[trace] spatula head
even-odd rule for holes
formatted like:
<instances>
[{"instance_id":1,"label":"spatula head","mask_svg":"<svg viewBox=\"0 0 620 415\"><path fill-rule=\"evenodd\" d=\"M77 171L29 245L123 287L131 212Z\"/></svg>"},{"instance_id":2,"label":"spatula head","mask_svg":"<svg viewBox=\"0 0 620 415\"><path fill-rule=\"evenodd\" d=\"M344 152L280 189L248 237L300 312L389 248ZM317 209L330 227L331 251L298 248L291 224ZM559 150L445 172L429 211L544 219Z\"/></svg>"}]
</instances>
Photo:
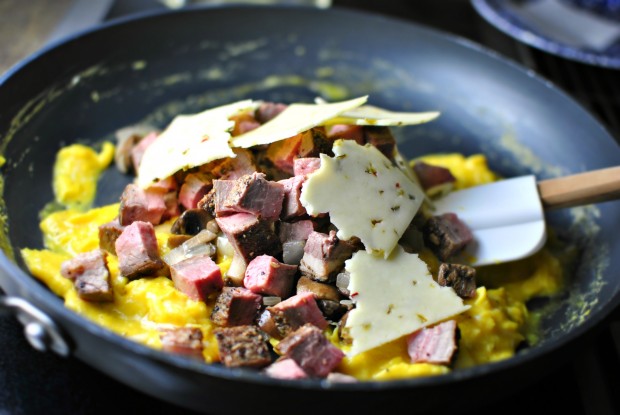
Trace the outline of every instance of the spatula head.
<instances>
[{"instance_id":1,"label":"spatula head","mask_svg":"<svg viewBox=\"0 0 620 415\"><path fill-rule=\"evenodd\" d=\"M452 192L436 201L434 214L455 213L472 231L474 241L468 245L463 253L453 261L477 266L511 261L523 258L536 253L546 242L546 228L543 207L538 193L536 178L532 175L503 180L489 184Z\"/></svg>"}]
</instances>

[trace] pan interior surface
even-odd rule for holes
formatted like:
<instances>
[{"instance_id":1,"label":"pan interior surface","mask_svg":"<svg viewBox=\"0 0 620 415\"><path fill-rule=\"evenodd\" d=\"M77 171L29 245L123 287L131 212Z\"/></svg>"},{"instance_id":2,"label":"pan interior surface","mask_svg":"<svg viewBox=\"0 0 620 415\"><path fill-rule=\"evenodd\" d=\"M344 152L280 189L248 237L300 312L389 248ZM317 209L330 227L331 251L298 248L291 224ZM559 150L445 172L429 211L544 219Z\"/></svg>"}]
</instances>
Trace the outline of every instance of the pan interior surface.
<instances>
[{"instance_id":1,"label":"pan interior surface","mask_svg":"<svg viewBox=\"0 0 620 415\"><path fill-rule=\"evenodd\" d=\"M177 114L198 112L207 108L247 98L284 102L312 102L317 95L330 102L368 94L370 104L399 111L441 111L441 116L432 123L411 127L394 128L400 151L409 158L428 153L485 153L493 170L506 177L534 173L540 179L620 164L620 150L611 137L589 114L554 87L521 68L467 42L398 20L335 9L327 10L239 6L201 9L162 14L110 24L43 51L10 72L0 83L0 133L4 158L5 252L12 253L22 272L3 264L13 272L1 280L7 292L29 298L53 315L66 315L59 300L29 277L18 250L42 247L38 213L54 198L50 180L55 153L62 147L75 142L94 145L113 138L114 130L143 121L163 128ZM620 226L620 207L616 202L549 213L547 218L557 236L575 254L566 288L558 298L531 306L540 311L539 343L507 362L445 375L445 383L517 366L519 362L549 354L590 329L620 302L620 240L615 236ZM96 205L114 203L130 179L111 168L101 177ZM391 382L380 389L408 387L424 380ZM240 380L261 383L259 376L242 372ZM167 363L178 364L177 359L152 354ZM204 368L189 367L195 372L205 372ZM351 390L366 388L362 384L353 386ZM325 388L317 383L309 388Z\"/></svg>"}]
</instances>

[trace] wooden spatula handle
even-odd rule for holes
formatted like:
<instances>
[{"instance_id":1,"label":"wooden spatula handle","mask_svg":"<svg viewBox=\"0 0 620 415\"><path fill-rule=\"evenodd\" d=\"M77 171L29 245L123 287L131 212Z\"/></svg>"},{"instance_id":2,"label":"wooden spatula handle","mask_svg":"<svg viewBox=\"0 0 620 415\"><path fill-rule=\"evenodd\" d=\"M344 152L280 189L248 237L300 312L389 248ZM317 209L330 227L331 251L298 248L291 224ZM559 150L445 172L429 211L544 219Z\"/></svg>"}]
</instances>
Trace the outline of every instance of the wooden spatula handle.
<instances>
[{"instance_id":1,"label":"wooden spatula handle","mask_svg":"<svg viewBox=\"0 0 620 415\"><path fill-rule=\"evenodd\" d=\"M553 179L545 180L538 182L538 189L544 208L548 210L553 208L570 207L578 206L612 200L616 199L620 199L620 166L618 166Z\"/></svg>"}]
</instances>

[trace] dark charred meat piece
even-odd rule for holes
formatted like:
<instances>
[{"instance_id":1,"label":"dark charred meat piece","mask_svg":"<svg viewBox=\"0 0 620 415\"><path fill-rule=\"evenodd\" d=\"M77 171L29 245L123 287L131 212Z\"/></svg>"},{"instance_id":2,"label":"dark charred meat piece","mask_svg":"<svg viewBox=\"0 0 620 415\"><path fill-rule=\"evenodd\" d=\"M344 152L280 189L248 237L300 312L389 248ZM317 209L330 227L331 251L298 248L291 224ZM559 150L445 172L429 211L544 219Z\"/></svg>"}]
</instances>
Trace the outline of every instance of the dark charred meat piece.
<instances>
[{"instance_id":1,"label":"dark charred meat piece","mask_svg":"<svg viewBox=\"0 0 620 415\"><path fill-rule=\"evenodd\" d=\"M462 222L455 213L446 213L445 214L429 218L424 226L423 231L426 244L437 256L441 261L445 261L459 253L473 240L473 236L467 225Z\"/></svg>"},{"instance_id":2,"label":"dark charred meat piece","mask_svg":"<svg viewBox=\"0 0 620 415\"><path fill-rule=\"evenodd\" d=\"M256 120L263 124L269 121L274 118L287 108L287 104L268 102L262 102L256 110L254 115Z\"/></svg>"},{"instance_id":3,"label":"dark charred meat piece","mask_svg":"<svg viewBox=\"0 0 620 415\"><path fill-rule=\"evenodd\" d=\"M159 258L158 247L155 232L152 224L148 222L137 221L126 227L116 241L115 246L121 275L130 279L134 279L146 275L150 275L163 270L165 266L164 262Z\"/></svg>"},{"instance_id":4,"label":"dark charred meat piece","mask_svg":"<svg viewBox=\"0 0 620 415\"><path fill-rule=\"evenodd\" d=\"M341 296L338 290L335 286L315 281L307 277L303 276L298 280L296 290L297 294L308 292L312 293L317 300L329 300L339 302Z\"/></svg>"},{"instance_id":5,"label":"dark charred meat piece","mask_svg":"<svg viewBox=\"0 0 620 415\"><path fill-rule=\"evenodd\" d=\"M429 328L424 328L413 333L407 337L407 342L408 352L412 363L423 363L442 364L446 365L450 363L457 348L457 325L455 320L449 320Z\"/></svg>"},{"instance_id":6,"label":"dark charred meat piece","mask_svg":"<svg viewBox=\"0 0 620 415\"><path fill-rule=\"evenodd\" d=\"M207 223L214 219L207 211L197 208L185 210L173 224L170 231L175 234L194 235L198 234L201 230L206 229Z\"/></svg>"},{"instance_id":7,"label":"dark charred meat piece","mask_svg":"<svg viewBox=\"0 0 620 415\"><path fill-rule=\"evenodd\" d=\"M300 200L302 186L305 181L305 176L294 176L277 182L283 186L284 196L281 214L280 216L282 220L291 220L307 214L306 210L301 203Z\"/></svg>"},{"instance_id":8,"label":"dark charred meat piece","mask_svg":"<svg viewBox=\"0 0 620 415\"><path fill-rule=\"evenodd\" d=\"M317 281L333 281L339 271L343 268L345 260L350 258L355 248L351 243L337 239L335 231L332 231L328 234L317 232L313 232L309 236L304 249L304 255L301 261L300 270L303 275Z\"/></svg>"},{"instance_id":9,"label":"dark charred meat piece","mask_svg":"<svg viewBox=\"0 0 620 415\"><path fill-rule=\"evenodd\" d=\"M413 167L413 169L422 187L426 191L428 191L439 186L449 184L451 187L456 180L449 169L439 166L430 165L422 161L416 161Z\"/></svg>"},{"instance_id":10,"label":"dark charred meat piece","mask_svg":"<svg viewBox=\"0 0 620 415\"><path fill-rule=\"evenodd\" d=\"M300 158L317 157L321 154L333 155L332 150L332 143L327 139L324 128L320 127L311 128L308 132L302 134L301 142L295 158Z\"/></svg>"},{"instance_id":11,"label":"dark charred meat piece","mask_svg":"<svg viewBox=\"0 0 620 415\"><path fill-rule=\"evenodd\" d=\"M217 299L211 315L211 319L216 325L226 327L246 325L253 325L256 319L262 303L262 297L245 288L239 287L224 287Z\"/></svg>"},{"instance_id":12,"label":"dark charred meat piece","mask_svg":"<svg viewBox=\"0 0 620 415\"><path fill-rule=\"evenodd\" d=\"M78 255L74 258L63 262L61 268L61 274L65 277L73 281L79 297L85 301L98 302L109 302L113 301L113 291L109 271L107 265L107 253L102 250L94 250L89 252L83 253Z\"/></svg>"},{"instance_id":13,"label":"dark charred meat piece","mask_svg":"<svg viewBox=\"0 0 620 415\"><path fill-rule=\"evenodd\" d=\"M327 131L327 137L330 141L334 141L338 139L344 139L353 140L357 142L358 144L363 145L365 144L364 132L364 128L362 126L341 124L337 124L331 126Z\"/></svg>"},{"instance_id":14,"label":"dark charred meat piece","mask_svg":"<svg viewBox=\"0 0 620 415\"><path fill-rule=\"evenodd\" d=\"M160 337L163 351L174 353L196 358L203 359L203 333L199 328L185 327L179 327L181 328L165 329L160 329Z\"/></svg>"},{"instance_id":15,"label":"dark charred meat piece","mask_svg":"<svg viewBox=\"0 0 620 415\"><path fill-rule=\"evenodd\" d=\"M190 173L185 178L179 192L178 199L180 204L186 209L192 209L196 208L201 199L210 191L213 186L213 182L210 175L202 173Z\"/></svg>"},{"instance_id":16,"label":"dark charred meat piece","mask_svg":"<svg viewBox=\"0 0 620 415\"><path fill-rule=\"evenodd\" d=\"M297 266L282 263L272 256L268 255L261 255L253 259L247 266L243 282L245 287L253 292L266 295L270 295L285 298L290 295L293 287L294 279L297 270Z\"/></svg>"},{"instance_id":17,"label":"dark charred meat piece","mask_svg":"<svg viewBox=\"0 0 620 415\"><path fill-rule=\"evenodd\" d=\"M292 359L311 377L325 377L337 367L345 356L343 352L335 346L328 340L320 329L310 324L306 324L285 337L276 347L278 352Z\"/></svg>"},{"instance_id":18,"label":"dark charred meat piece","mask_svg":"<svg viewBox=\"0 0 620 415\"><path fill-rule=\"evenodd\" d=\"M118 219L115 219L110 222L100 225L98 230L99 240L99 247L104 250L116 256L115 242L121 234L124 228L124 227L120 225Z\"/></svg>"},{"instance_id":19,"label":"dark charred meat piece","mask_svg":"<svg viewBox=\"0 0 620 415\"><path fill-rule=\"evenodd\" d=\"M263 219L272 220L277 220L280 215L284 198L284 187L282 184L266 180L264 173L253 173L250 175L246 175L234 181L224 180L215 180L214 187L216 191L215 200L215 212L217 217L223 216L233 213L251 213Z\"/></svg>"},{"instance_id":20,"label":"dark charred meat piece","mask_svg":"<svg viewBox=\"0 0 620 415\"><path fill-rule=\"evenodd\" d=\"M363 126L365 142L375 147L390 160L394 161L394 158L396 146L396 142L389 127L379 126Z\"/></svg>"},{"instance_id":21,"label":"dark charred meat piece","mask_svg":"<svg viewBox=\"0 0 620 415\"><path fill-rule=\"evenodd\" d=\"M216 329L214 332L218 345L221 362L228 367L251 367L260 368L269 365L272 361L266 341L259 329L254 326L247 325Z\"/></svg>"},{"instance_id":22,"label":"dark charred meat piece","mask_svg":"<svg viewBox=\"0 0 620 415\"><path fill-rule=\"evenodd\" d=\"M122 226L126 226L136 221L140 221L149 222L155 225L159 224L163 216L167 209L165 202L163 198L163 194L156 190L145 190L134 184L128 184L121 195L119 213L119 222Z\"/></svg>"},{"instance_id":23,"label":"dark charred meat piece","mask_svg":"<svg viewBox=\"0 0 620 415\"><path fill-rule=\"evenodd\" d=\"M439 268L438 275L438 283L443 286L451 286L459 296L463 298L473 298L476 294L476 272L475 268L466 265L442 263Z\"/></svg>"},{"instance_id":24,"label":"dark charred meat piece","mask_svg":"<svg viewBox=\"0 0 620 415\"><path fill-rule=\"evenodd\" d=\"M320 158L316 157L304 157L302 158L298 158L294 159L293 172L294 170L294 176L305 176L312 173L320 168Z\"/></svg>"},{"instance_id":25,"label":"dark charred meat piece","mask_svg":"<svg viewBox=\"0 0 620 415\"><path fill-rule=\"evenodd\" d=\"M256 257L265 254L278 257L282 250L282 246L277 235L275 233L275 227L273 222L260 219L252 214L242 213L237 213L227 217L216 218L216 222L231 244L237 253L241 255L247 264Z\"/></svg>"},{"instance_id":26,"label":"dark charred meat piece","mask_svg":"<svg viewBox=\"0 0 620 415\"><path fill-rule=\"evenodd\" d=\"M279 334L282 338L305 324L311 324L322 330L326 328L328 324L317 304L313 293L301 293L293 296L267 309L270 313Z\"/></svg>"},{"instance_id":27,"label":"dark charred meat piece","mask_svg":"<svg viewBox=\"0 0 620 415\"><path fill-rule=\"evenodd\" d=\"M292 359L284 357L285 358L280 358L270 365L264 369L264 373L268 376L275 378L282 379L301 379L308 378L308 376L298 364Z\"/></svg>"},{"instance_id":28,"label":"dark charred meat piece","mask_svg":"<svg viewBox=\"0 0 620 415\"><path fill-rule=\"evenodd\" d=\"M170 266L171 277L176 288L180 291L184 293L190 298L196 301L206 301L211 294L223 289L224 283L219 266L206 254L190 257Z\"/></svg>"},{"instance_id":29,"label":"dark charred meat piece","mask_svg":"<svg viewBox=\"0 0 620 415\"><path fill-rule=\"evenodd\" d=\"M215 198L216 192L213 187L198 203L197 208L205 210L207 213L213 217L215 217Z\"/></svg>"},{"instance_id":30,"label":"dark charred meat piece","mask_svg":"<svg viewBox=\"0 0 620 415\"><path fill-rule=\"evenodd\" d=\"M227 180L235 180L241 178L242 176L249 175L257 171L257 167L255 159L252 153L249 150L238 148L233 149L233 151L237 156L233 158L228 158L210 170L210 173L218 179Z\"/></svg>"}]
</instances>

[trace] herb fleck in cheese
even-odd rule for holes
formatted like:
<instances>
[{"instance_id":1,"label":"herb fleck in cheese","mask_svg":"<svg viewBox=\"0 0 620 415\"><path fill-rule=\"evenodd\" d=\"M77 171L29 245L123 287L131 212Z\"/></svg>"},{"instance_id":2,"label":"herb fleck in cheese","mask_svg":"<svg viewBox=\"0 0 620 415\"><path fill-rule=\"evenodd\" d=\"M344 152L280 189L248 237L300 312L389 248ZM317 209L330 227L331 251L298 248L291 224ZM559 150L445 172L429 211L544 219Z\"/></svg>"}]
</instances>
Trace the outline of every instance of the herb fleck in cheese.
<instances>
[{"instance_id":1,"label":"herb fleck in cheese","mask_svg":"<svg viewBox=\"0 0 620 415\"><path fill-rule=\"evenodd\" d=\"M351 140L337 140L333 147L334 158L321 154L321 167L310 175L303 187L300 200L310 215L329 213L331 221L338 229L337 237L346 240L354 236L359 237L365 246L367 251L387 258L410 223L424 199L424 194L420 187L409 179L399 168L395 166L378 150L370 145L362 146Z\"/></svg>"}]
</instances>

